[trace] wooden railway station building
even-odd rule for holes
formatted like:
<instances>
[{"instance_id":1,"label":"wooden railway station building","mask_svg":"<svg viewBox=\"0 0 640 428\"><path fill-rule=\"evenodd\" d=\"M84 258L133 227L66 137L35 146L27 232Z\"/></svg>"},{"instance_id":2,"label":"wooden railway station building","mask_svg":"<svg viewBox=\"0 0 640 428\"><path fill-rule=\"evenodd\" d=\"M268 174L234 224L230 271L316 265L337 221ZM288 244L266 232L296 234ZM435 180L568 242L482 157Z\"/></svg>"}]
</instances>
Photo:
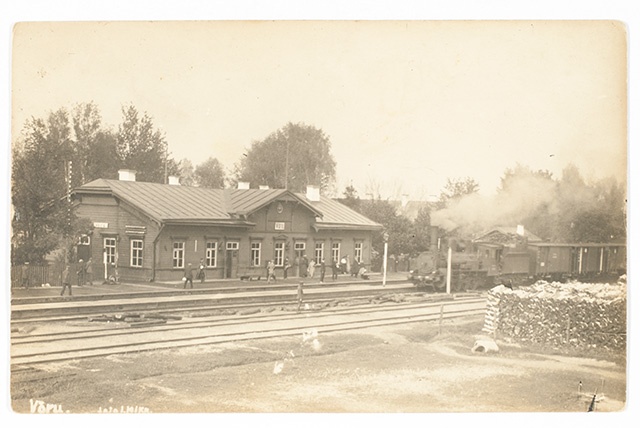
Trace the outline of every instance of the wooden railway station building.
<instances>
[{"instance_id":1,"label":"wooden railway station building","mask_svg":"<svg viewBox=\"0 0 640 428\"><path fill-rule=\"evenodd\" d=\"M202 259L206 268L206 279L238 278L248 275L266 277L266 261L273 260L276 266L276 276L282 279L285 260L290 262L289 276L299 276L297 261L304 256L318 263L324 258L329 273L332 260L346 256L369 265L372 254L372 235L382 231L382 226L336 201L320 195L318 187L308 186L306 194L282 189L250 189L247 183L240 183L236 189L212 189L182 186L171 176L169 184L136 182L134 171L121 170L119 180L98 179L75 189L73 195L76 216L90 219L93 226L91 232L79 240L77 258L91 259L95 279L105 278L117 268L118 277L124 281L179 281L183 276L185 266L191 263L195 272Z\"/></svg>"}]
</instances>

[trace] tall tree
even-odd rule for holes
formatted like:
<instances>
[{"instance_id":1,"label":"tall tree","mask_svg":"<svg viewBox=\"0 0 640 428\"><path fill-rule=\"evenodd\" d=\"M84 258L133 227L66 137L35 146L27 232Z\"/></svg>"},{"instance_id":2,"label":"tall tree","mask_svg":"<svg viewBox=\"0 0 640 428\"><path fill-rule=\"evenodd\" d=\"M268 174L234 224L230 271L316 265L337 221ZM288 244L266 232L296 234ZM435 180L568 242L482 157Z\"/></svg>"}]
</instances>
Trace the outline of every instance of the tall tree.
<instances>
[{"instance_id":1,"label":"tall tree","mask_svg":"<svg viewBox=\"0 0 640 428\"><path fill-rule=\"evenodd\" d=\"M343 193L343 198L338 200L343 204L356 211L361 212L361 201L357 191L353 185L348 185L345 189Z\"/></svg>"},{"instance_id":2,"label":"tall tree","mask_svg":"<svg viewBox=\"0 0 640 428\"><path fill-rule=\"evenodd\" d=\"M296 192L304 191L307 185L318 185L322 191L326 191L335 181L335 161L331 153L331 143L322 130L303 124L289 123L282 128L274 132L262 141L253 142L251 147L242 159L237 167L236 177L237 181L249 181L253 186L268 185L273 188L287 188Z\"/></svg>"},{"instance_id":3,"label":"tall tree","mask_svg":"<svg viewBox=\"0 0 640 428\"><path fill-rule=\"evenodd\" d=\"M180 181L181 185L188 186L194 186L198 183L195 175L193 164L188 158L184 158L178 162Z\"/></svg>"},{"instance_id":4,"label":"tall tree","mask_svg":"<svg viewBox=\"0 0 640 428\"><path fill-rule=\"evenodd\" d=\"M416 250L414 237L415 235L412 223L408 218L397 214L396 209L389 201L378 198L379 199L362 200L360 204L360 212L367 217L374 221L383 225L385 230L389 234L388 248L389 254L414 254ZM381 234L374 234L372 241L372 245L375 251L382 254L384 242Z\"/></svg>"},{"instance_id":5,"label":"tall tree","mask_svg":"<svg viewBox=\"0 0 640 428\"><path fill-rule=\"evenodd\" d=\"M68 190L69 162L72 158L73 152L70 136L71 132L68 114L63 108L48 115L47 121L33 118L26 123L23 134L24 138L13 151L12 178L12 202L15 213L12 222L12 262L17 263L28 261L35 263L41 262L47 254L57 247L60 241L60 235L70 235L74 218L65 196Z\"/></svg>"},{"instance_id":6,"label":"tall tree","mask_svg":"<svg viewBox=\"0 0 640 428\"><path fill-rule=\"evenodd\" d=\"M76 105L72 112L73 127L75 138L72 144L74 152L73 162L74 166L73 187L78 186L99 177L89 174L89 168L88 164L93 150L97 148L96 139L101 131L102 123L101 115L97 106L93 103L82 103ZM113 162L117 159L113 156L110 160ZM109 154L103 151L103 155Z\"/></svg>"},{"instance_id":7,"label":"tall tree","mask_svg":"<svg viewBox=\"0 0 640 428\"><path fill-rule=\"evenodd\" d=\"M429 206L425 205L420 208L416 217L413 222L414 238L414 247L416 252L426 251L430 249L431 235L431 210Z\"/></svg>"},{"instance_id":8,"label":"tall tree","mask_svg":"<svg viewBox=\"0 0 640 428\"><path fill-rule=\"evenodd\" d=\"M210 157L205 161L197 166L194 173L196 183L201 187L220 189L224 188L226 179L224 169L221 163L215 158Z\"/></svg>"},{"instance_id":9,"label":"tall tree","mask_svg":"<svg viewBox=\"0 0 640 428\"><path fill-rule=\"evenodd\" d=\"M619 185L614 178L606 178L588 184L582 177L577 167L570 165L563 170L562 177L558 184L557 200L561 207L558 211L557 219L555 223L557 227L555 235L556 239L571 242L607 242L613 240L622 240L626 238L625 212L626 204L624 187Z\"/></svg>"},{"instance_id":10,"label":"tall tree","mask_svg":"<svg viewBox=\"0 0 640 428\"><path fill-rule=\"evenodd\" d=\"M469 177L464 178L454 179L448 178L447 182L442 190L438 201L436 204L437 209L442 209L447 207L452 202L460 199L465 196L479 192L479 184L473 179Z\"/></svg>"},{"instance_id":11,"label":"tall tree","mask_svg":"<svg viewBox=\"0 0 640 428\"><path fill-rule=\"evenodd\" d=\"M167 143L163 134L155 128L151 118L146 112L141 116L133 105L122 108L123 121L119 126L116 136L118 153L122 167L137 170L137 180L151 182L164 183L168 165L168 152Z\"/></svg>"},{"instance_id":12,"label":"tall tree","mask_svg":"<svg viewBox=\"0 0 640 428\"><path fill-rule=\"evenodd\" d=\"M120 159L117 152L117 140L115 135L109 131L99 130L96 134L88 143L87 151L84 169L84 182L88 182L92 180L100 178L109 179L118 179L118 171L121 167Z\"/></svg>"}]
</instances>

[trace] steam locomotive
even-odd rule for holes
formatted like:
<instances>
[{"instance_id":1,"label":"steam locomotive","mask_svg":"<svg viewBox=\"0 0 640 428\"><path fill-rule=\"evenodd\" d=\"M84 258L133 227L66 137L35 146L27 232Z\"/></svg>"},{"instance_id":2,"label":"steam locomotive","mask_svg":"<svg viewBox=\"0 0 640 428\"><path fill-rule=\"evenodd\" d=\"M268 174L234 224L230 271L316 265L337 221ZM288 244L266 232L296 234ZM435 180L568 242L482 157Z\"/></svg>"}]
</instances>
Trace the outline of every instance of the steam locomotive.
<instances>
[{"instance_id":1,"label":"steam locomotive","mask_svg":"<svg viewBox=\"0 0 640 428\"><path fill-rule=\"evenodd\" d=\"M575 279L585 282L604 282L615 281L621 274L626 273L626 243L559 243L545 242L531 234L523 233L516 233L516 228L496 228L475 239L445 238L439 237L437 228L433 228L431 250L419 255L411 264L417 267L409 273L409 279L419 289L436 292L445 291L449 248L451 248L451 291L473 290L492 287L499 284L519 286L532 283L540 279L564 282L570 279Z\"/></svg>"}]
</instances>

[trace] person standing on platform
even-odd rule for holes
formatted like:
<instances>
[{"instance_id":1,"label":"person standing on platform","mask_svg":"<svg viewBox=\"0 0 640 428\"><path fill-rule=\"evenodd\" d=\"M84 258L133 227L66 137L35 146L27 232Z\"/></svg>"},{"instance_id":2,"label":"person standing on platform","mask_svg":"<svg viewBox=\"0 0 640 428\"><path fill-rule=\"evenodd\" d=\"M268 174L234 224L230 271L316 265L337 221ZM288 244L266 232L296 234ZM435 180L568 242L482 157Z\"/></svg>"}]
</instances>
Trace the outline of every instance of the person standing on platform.
<instances>
[{"instance_id":1,"label":"person standing on platform","mask_svg":"<svg viewBox=\"0 0 640 428\"><path fill-rule=\"evenodd\" d=\"M312 258L309 262L308 269L308 274L309 278L313 278L315 270L315 262Z\"/></svg>"},{"instance_id":2,"label":"person standing on platform","mask_svg":"<svg viewBox=\"0 0 640 428\"><path fill-rule=\"evenodd\" d=\"M300 263L300 276L302 277L306 277L308 273L308 271L307 273L309 263L306 255L304 255L301 260Z\"/></svg>"},{"instance_id":3,"label":"person standing on platform","mask_svg":"<svg viewBox=\"0 0 640 428\"><path fill-rule=\"evenodd\" d=\"M343 274L347 271L347 261L346 257L342 257L340 261L340 273Z\"/></svg>"},{"instance_id":4,"label":"person standing on platform","mask_svg":"<svg viewBox=\"0 0 640 428\"><path fill-rule=\"evenodd\" d=\"M357 279L359 268L359 264L357 260L357 259L354 258L354 262L351 267L351 271L350 273L352 277L356 277Z\"/></svg>"},{"instance_id":5,"label":"person standing on platform","mask_svg":"<svg viewBox=\"0 0 640 428\"><path fill-rule=\"evenodd\" d=\"M321 259L320 266L320 282L323 283L324 281L325 274L326 270L325 260L323 259Z\"/></svg>"},{"instance_id":6,"label":"person standing on platform","mask_svg":"<svg viewBox=\"0 0 640 428\"><path fill-rule=\"evenodd\" d=\"M80 259L78 263L78 268L77 272L78 280L78 284L79 286L83 286L85 282L85 272L84 270L85 268L83 259Z\"/></svg>"},{"instance_id":7,"label":"person standing on platform","mask_svg":"<svg viewBox=\"0 0 640 428\"><path fill-rule=\"evenodd\" d=\"M192 265L190 262L185 269L184 274L184 284L183 289L187 289L187 283L190 283L192 290L193 288L193 270Z\"/></svg>"},{"instance_id":8,"label":"person standing on platform","mask_svg":"<svg viewBox=\"0 0 640 428\"><path fill-rule=\"evenodd\" d=\"M198 269L197 278L201 280L200 281L202 284L205 280L205 271L204 260L202 259L200 259L200 263Z\"/></svg>"},{"instance_id":9,"label":"person standing on platform","mask_svg":"<svg viewBox=\"0 0 640 428\"><path fill-rule=\"evenodd\" d=\"M267 283L270 283L272 279L273 279L275 283L275 265L273 261L271 260L269 260L267 264Z\"/></svg>"},{"instance_id":10,"label":"person standing on platform","mask_svg":"<svg viewBox=\"0 0 640 428\"><path fill-rule=\"evenodd\" d=\"M332 261L332 280L336 280L338 277L338 272L340 268L337 258Z\"/></svg>"},{"instance_id":11,"label":"person standing on platform","mask_svg":"<svg viewBox=\"0 0 640 428\"><path fill-rule=\"evenodd\" d=\"M283 278L286 279L288 278L288 271L291 266L288 258L289 257L285 258L283 269Z\"/></svg>"},{"instance_id":12,"label":"person standing on platform","mask_svg":"<svg viewBox=\"0 0 640 428\"><path fill-rule=\"evenodd\" d=\"M72 289L70 277L69 267L66 263L62 275L62 290L60 295L63 296L66 288L70 289L69 290L69 296L73 295L72 294Z\"/></svg>"},{"instance_id":13,"label":"person standing on platform","mask_svg":"<svg viewBox=\"0 0 640 428\"><path fill-rule=\"evenodd\" d=\"M25 262L23 266L21 268L21 275L22 287L28 289L30 284L29 262Z\"/></svg>"},{"instance_id":14,"label":"person standing on platform","mask_svg":"<svg viewBox=\"0 0 640 428\"><path fill-rule=\"evenodd\" d=\"M93 285L93 277L92 264L92 260L93 259L89 258L86 264L85 269L85 282L89 282L89 285Z\"/></svg>"}]
</instances>

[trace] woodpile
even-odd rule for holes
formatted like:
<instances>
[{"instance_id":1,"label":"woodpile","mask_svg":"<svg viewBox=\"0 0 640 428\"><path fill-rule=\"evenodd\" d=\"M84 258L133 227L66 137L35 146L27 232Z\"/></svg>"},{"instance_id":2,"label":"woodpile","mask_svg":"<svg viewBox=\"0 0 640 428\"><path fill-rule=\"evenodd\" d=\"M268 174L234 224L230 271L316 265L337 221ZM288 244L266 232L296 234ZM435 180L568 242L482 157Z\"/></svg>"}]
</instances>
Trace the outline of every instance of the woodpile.
<instances>
[{"instance_id":1,"label":"woodpile","mask_svg":"<svg viewBox=\"0 0 640 428\"><path fill-rule=\"evenodd\" d=\"M542 344L558 348L564 347L585 348L603 348L613 350L626 350L626 321L627 315L626 282L621 281L617 284L609 284L563 283L539 281L533 285L512 290L501 285L493 288L488 293L487 309L483 331L522 342Z\"/></svg>"}]
</instances>

